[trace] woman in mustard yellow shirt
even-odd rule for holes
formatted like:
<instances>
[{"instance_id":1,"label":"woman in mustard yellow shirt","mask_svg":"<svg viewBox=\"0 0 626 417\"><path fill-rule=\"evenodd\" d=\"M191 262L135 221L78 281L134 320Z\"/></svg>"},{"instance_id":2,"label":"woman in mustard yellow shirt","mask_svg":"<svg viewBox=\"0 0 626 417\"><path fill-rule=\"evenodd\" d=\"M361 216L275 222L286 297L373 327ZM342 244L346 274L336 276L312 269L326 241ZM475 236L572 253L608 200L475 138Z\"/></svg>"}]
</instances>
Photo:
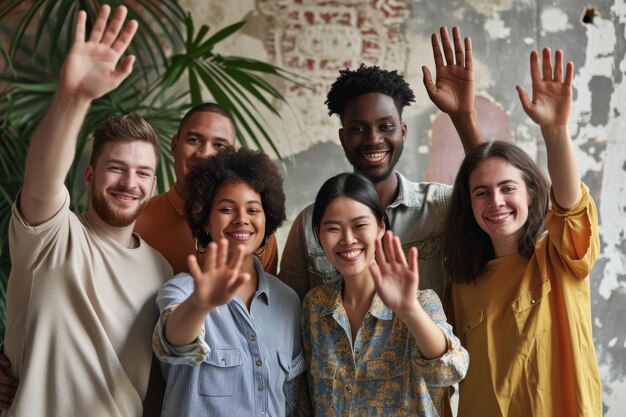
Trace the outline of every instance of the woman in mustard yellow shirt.
<instances>
[{"instance_id":1,"label":"woman in mustard yellow shirt","mask_svg":"<svg viewBox=\"0 0 626 417\"><path fill-rule=\"evenodd\" d=\"M447 271L453 279L452 296L456 331L470 355L470 365L467 376L460 384L459 417L478 416L548 416L552 417L601 416L602 411L600 378L593 344L590 308L589 274L598 256L599 244L596 208L586 186L580 182L577 163L567 126L572 94L573 64L568 62L563 72L563 52L557 50L553 69L550 50L545 48L540 71L538 52L532 52L530 59L533 98L531 102L522 86L517 86L522 106L530 118L541 127L547 151L548 169L552 183L551 191L540 170L528 155L514 145L498 141L482 144L466 156L456 179L446 229L444 249Z\"/></svg>"}]
</instances>

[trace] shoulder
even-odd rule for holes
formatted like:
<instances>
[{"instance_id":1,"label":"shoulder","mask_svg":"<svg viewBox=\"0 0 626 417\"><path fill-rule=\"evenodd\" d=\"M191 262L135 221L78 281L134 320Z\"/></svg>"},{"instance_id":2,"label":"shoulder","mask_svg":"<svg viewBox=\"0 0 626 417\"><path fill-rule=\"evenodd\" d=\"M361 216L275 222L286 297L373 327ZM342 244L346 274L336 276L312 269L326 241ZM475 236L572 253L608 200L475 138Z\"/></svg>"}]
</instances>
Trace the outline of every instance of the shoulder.
<instances>
[{"instance_id":1,"label":"shoulder","mask_svg":"<svg viewBox=\"0 0 626 417\"><path fill-rule=\"evenodd\" d=\"M430 314L437 312L442 310L442 304L440 299L436 292L430 289L424 290L418 290L417 295L418 300L426 312Z\"/></svg>"},{"instance_id":2,"label":"shoulder","mask_svg":"<svg viewBox=\"0 0 626 417\"><path fill-rule=\"evenodd\" d=\"M445 184L433 182L413 182L404 177L401 173L397 172L399 180L400 186L405 194L408 196L412 196L424 202L436 202L444 204L450 198L453 186Z\"/></svg>"},{"instance_id":3,"label":"shoulder","mask_svg":"<svg viewBox=\"0 0 626 417\"><path fill-rule=\"evenodd\" d=\"M269 273L264 271L264 275L270 289L271 293L271 297L277 302L286 304L292 307L297 306L298 309L300 306L300 299L295 291L290 287L279 279L273 275Z\"/></svg>"},{"instance_id":4,"label":"shoulder","mask_svg":"<svg viewBox=\"0 0 626 417\"><path fill-rule=\"evenodd\" d=\"M328 305L336 296L338 291L341 291L341 281L338 282L330 283L315 287L308 291L303 301L302 306L303 311L318 311L328 306Z\"/></svg>"}]
</instances>

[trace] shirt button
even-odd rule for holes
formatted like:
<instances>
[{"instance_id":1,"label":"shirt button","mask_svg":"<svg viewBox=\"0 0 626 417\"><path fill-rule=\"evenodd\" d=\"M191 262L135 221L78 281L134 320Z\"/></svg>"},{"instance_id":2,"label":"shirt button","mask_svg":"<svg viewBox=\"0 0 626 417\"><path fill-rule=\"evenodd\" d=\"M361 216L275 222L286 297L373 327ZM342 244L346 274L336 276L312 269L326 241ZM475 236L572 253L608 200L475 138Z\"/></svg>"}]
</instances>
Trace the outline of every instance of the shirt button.
<instances>
[{"instance_id":1,"label":"shirt button","mask_svg":"<svg viewBox=\"0 0 626 417\"><path fill-rule=\"evenodd\" d=\"M262 365L262 361L261 360L257 360L256 363L257 366L261 366Z\"/></svg>"},{"instance_id":2,"label":"shirt button","mask_svg":"<svg viewBox=\"0 0 626 417\"><path fill-rule=\"evenodd\" d=\"M258 386L257 389L259 391L263 391L263 387L262 386Z\"/></svg>"},{"instance_id":3,"label":"shirt button","mask_svg":"<svg viewBox=\"0 0 626 417\"><path fill-rule=\"evenodd\" d=\"M347 387L346 390L349 394L350 393L352 392L351 387Z\"/></svg>"},{"instance_id":4,"label":"shirt button","mask_svg":"<svg viewBox=\"0 0 626 417\"><path fill-rule=\"evenodd\" d=\"M254 335L250 335L249 338L251 341L255 341L256 340L256 336Z\"/></svg>"},{"instance_id":5,"label":"shirt button","mask_svg":"<svg viewBox=\"0 0 626 417\"><path fill-rule=\"evenodd\" d=\"M536 300L535 299L531 299L530 304L531 302L531 306L532 305L536 304Z\"/></svg>"}]
</instances>

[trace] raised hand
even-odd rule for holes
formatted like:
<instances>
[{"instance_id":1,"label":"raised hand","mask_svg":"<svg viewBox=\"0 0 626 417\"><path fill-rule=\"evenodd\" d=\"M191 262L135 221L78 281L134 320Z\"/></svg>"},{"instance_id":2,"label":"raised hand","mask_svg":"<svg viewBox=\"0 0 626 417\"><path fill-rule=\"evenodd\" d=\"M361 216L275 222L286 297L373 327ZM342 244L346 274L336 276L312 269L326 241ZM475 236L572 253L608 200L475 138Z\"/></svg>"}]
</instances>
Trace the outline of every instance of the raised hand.
<instances>
[{"instance_id":1,"label":"raised hand","mask_svg":"<svg viewBox=\"0 0 626 417\"><path fill-rule=\"evenodd\" d=\"M122 30L127 13L126 7L120 6L107 26L107 20L111 11L109 5L103 5L100 10L91 32L87 41L85 39L86 12L80 11L77 18L73 44L66 58L61 72L60 89L67 93L83 97L89 100L97 98L117 88L121 83L131 72L135 57L131 55L124 58L118 67L118 63L129 45L137 29L137 22L131 19Z\"/></svg>"},{"instance_id":2,"label":"raised hand","mask_svg":"<svg viewBox=\"0 0 626 417\"><path fill-rule=\"evenodd\" d=\"M188 259L189 270L194 280L195 289L188 299L200 310L210 310L218 306L228 303L232 298L239 287L252 278L249 273L239 273L244 257L243 246L237 245L229 260L229 245L227 239L221 239L218 243L213 242L209 244L205 253L202 268L198 263L196 256L190 255Z\"/></svg>"},{"instance_id":3,"label":"raised hand","mask_svg":"<svg viewBox=\"0 0 626 417\"><path fill-rule=\"evenodd\" d=\"M440 110L448 114L464 114L473 112L475 93L473 69L472 46L470 37L465 37L463 46L459 27L453 27L452 32L454 46L453 50L446 26L440 28L441 43L443 47L443 56L441 50L437 34L433 33L431 37L436 73L436 79L433 84L431 73L426 66L422 67L424 84L431 100Z\"/></svg>"},{"instance_id":4,"label":"raised hand","mask_svg":"<svg viewBox=\"0 0 626 417\"><path fill-rule=\"evenodd\" d=\"M551 64L551 48L544 48L542 54L542 75L539 68L539 55L537 51L530 52L530 67L532 83L532 101L530 101L524 87L520 85L516 86L523 109L531 119L541 127L558 126L567 126L572 97L572 83L574 66L572 62L567 62L564 76L563 72L563 51L558 49L555 54L554 69Z\"/></svg>"},{"instance_id":5,"label":"raised hand","mask_svg":"<svg viewBox=\"0 0 626 417\"><path fill-rule=\"evenodd\" d=\"M416 297L419 283L419 277L417 259L417 248L412 247L409 252L409 263L405 258L400 239L388 230L383 237L385 248L377 239L375 257L377 264L370 265L370 271L375 283L376 291L385 305L401 317L407 314L411 314L419 304Z\"/></svg>"}]
</instances>

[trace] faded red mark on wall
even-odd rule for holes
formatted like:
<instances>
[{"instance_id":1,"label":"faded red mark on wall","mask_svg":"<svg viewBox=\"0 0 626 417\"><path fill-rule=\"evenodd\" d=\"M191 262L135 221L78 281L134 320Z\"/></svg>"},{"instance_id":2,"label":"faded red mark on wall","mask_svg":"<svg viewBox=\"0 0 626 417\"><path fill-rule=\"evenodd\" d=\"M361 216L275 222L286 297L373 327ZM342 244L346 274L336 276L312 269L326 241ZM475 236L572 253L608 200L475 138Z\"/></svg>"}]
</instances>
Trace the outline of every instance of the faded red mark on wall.
<instances>
[{"instance_id":1,"label":"faded red mark on wall","mask_svg":"<svg viewBox=\"0 0 626 417\"><path fill-rule=\"evenodd\" d=\"M425 175L425 180L449 184L453 184L457 172L464 157L464 152L458 135L450 119L446 114L440 113L433 122L429 156L429 165ZM509 117L502 108L485 97L477 96L475 104L481 129L486 140L504 140L512 142Z\"/></svg>"}]
</instances>

